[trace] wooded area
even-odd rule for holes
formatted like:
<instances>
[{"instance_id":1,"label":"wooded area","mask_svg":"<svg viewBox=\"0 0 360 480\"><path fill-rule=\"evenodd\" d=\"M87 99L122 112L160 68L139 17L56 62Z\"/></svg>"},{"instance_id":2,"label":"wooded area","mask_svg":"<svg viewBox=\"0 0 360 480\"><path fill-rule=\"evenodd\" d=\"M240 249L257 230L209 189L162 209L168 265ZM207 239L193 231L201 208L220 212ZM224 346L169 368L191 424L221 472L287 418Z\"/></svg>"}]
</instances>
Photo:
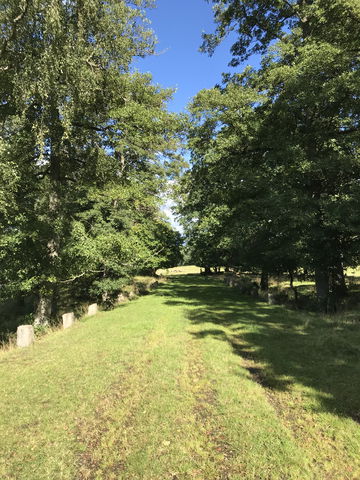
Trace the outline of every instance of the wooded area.
<instances>
[{"instance_id":1,"label":"wooded area","mask_svg":"<svg viewBox=\"0 0 360 480\"><path fill-rule=\"evenodd\" d=\"M321 309L332 312L347 293L343 268L359 265L359 244L360 178L359 147L360 82L359 69L360 37L360 3L350 0L251 1L213 0L217 32L204 35L203 50L211 54L219 43L229 34L237 38L232 47L232 66L239 65L254 53L262 54L261 66L258 70L248 67L240 73L224 75L222 85L200 92L192 102L189 144L192 154L192 167L185 175L178 190L182 200L179 206L188 240L188 254L193 262L207 267L224 265L247 271L256 271L262 274L262 286L266 288L268 275L288 272L291 282L296 272L314 279Z\"/></svg>"},{"instance_id":2,"label":"wooded area","mask_svg":"<svg viewBox=\"0 0 360 480\"><path fill-rule=\"evenodd\" d=\"M172 92L153 85L150 76L132 72L130 67L135 57L151 54L154 48L154 37L144 21L144 8L149 2L29 0L6 0L1 3L0 114L1 125L0 152L0 300L25 305L21 312L28 315L24 320L41 324L58 317L60 305L66 298L100 298L106 300L117 292L137 274L151 272L162 266L176 265L179 261L180 235L172 229L161 210L169 176L173 175L176 163L170 165L169 159L176 156L181 128L180 119L166 110L166 103Z\"/></svg>"},{"instance_id":3,"label":"wooded area","mask_svg":"<svg viewBox=\"0 0 360 480\"><path fill-rule=\"evenodd\" d=\"M0 0L0 392L0 479L11 480L359 480L360 476L360 277L360 0L207 0L213 6L214 32L203 33L202 53L212 55L223 40L233 40L230 57L233 72L224 74L222 84L197 92L187 113L173 114L168 106L174 91L155 84L151 75L137 72L135 60L156 53L156 39L147 17L154 0ZM170 198L183 232L166 215Z\"/></svg>"},{"instance_id":4,"label":"wooded area","mask_svg":"<svg viewBox=\"0 0 360 480\"><path fill-rule=\"evenodd\" d=\"M155 269L180 264L182 239L162 213L163 196L171 184L185 235L185 259L206 269L222 266L260 274L262 290L267 288L269 275L288 274L292 282L297 274L314 279L320 309L332 312L347 294L344 268L358 266L360 253L359 232L360 174L359 151L359 47L360 5L354 0L273 0L261 1L213 0L216 32L203 34L202 50L210 55L229 33L234 38L231 65L237 67L236 73L223 75L223 84L199 92L191 104L189 117L168 112L166 104L173 92L154 85L150 75L136 72L132 60L154 53L155 35L148 27L145 12L153 1L3 0L0 10L1 137L0 142L0 301L15 306L27 322L42 324L59 316L62 305L83 299L98 299L106 303L137 274L155 273ZM186 170L180 155L185 132L192 165ZM260 69L241 66L252 54L262 54Z\"/></svg>"}]
</instances>

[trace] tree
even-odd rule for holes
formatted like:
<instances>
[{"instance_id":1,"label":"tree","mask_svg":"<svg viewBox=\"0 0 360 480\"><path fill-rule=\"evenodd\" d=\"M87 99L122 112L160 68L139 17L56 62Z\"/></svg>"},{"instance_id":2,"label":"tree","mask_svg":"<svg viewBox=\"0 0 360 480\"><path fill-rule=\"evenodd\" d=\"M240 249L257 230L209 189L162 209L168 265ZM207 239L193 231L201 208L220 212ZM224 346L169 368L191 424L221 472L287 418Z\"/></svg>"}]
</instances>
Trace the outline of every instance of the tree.
<instances>
[{"instance_id":1,"label":"tree","mask_svg":"<svg viewBox=\"0 0 360 480\"><path fill-rule=\"evenodd\" d=\"M264 107L266 96L257 92L254 86L242 84L254 81L254 72L249 72L238 79L233 78L225 87L202 92L195 98L192 107L194 126L190 134L189 143L192 153L193 168L183 179L183 202L180 207L182 213L187 216L188 221L185 227L190 238L189 242L200 257L211 253L214 258L212 264L239 266L245 269L257 269L265 273L294 269L297 264L298 247L295 232L298 227L295 216L290 217L289 213L293 208L288 199L288 192L282 190L276 180L276 174L264 158L268 153L266 144L261 140L267 113Z\"/></svg>"},{"instance_id":2,"label":"tree","mask_svg":"<svg viewBox=\"0 0 360 480\"><path fill-rule=\"evenodd\" d=\"M214 18L217 26L215 33L203 34L203 41L202 50L212 54L221 41L231 33L236 39L231 48L232 58L231 65L236 66L255 53L267 54L269 48L274 42L291 40L297 48L301 48L304 42L308 40L327 43L341 48L355 54L359 52L359 45L358 38L352 34L359 26L360 12L358 2L351 0L335 0L330 3L326 0L268 0L264 1L244 0L207 0L213 4Z\"/></svg>"},{"instance_id":3,"label":"tree","mask_svg":"<svg viewBox=\"0 0 360 480\"><path fill-rule=\"evenodd\" d=\"M271 231L265 235L270 258L276 259L272 244L278 249L287 245L290 264L302 257L301 263L315 270L317 293L324 310L330 301L345 295L343 267L358 262L359 245L358 228L354 226L352 211L358 201L357 187L359 175L359 64L358 60L359 40L352 35L360 21L359 7L353 2L338 0L330 4L321 0L303 0L283 2L272 0L266 2L213 0L217 27L215 34L205 35L203 49L211 53L219 42L231 31L236 31L237 38L232 48L232 65L237 65L255 52L265 53L260 71L245 80L245 85L266 96L262 105L253 105L253 111L258 113L259 126L255 137L243 139L243 131L247 129L248 121L244 116L241 103L237 114L239 125L227 139L229 144L237 147L223 152L221 166L224 172L225 157L240 159L239 171L244 175L244 158L252 158L246 179L251 179L251 170L256 179L255 183L261 195L255 202L255 211L260 212L261 198L265 196L267 209L271 207ZM252 217L257 226L245 230L255 233L254 239L260 239L263 225L269 230L265 215L258 216L252 212ZM236 107L224 113L221 125L232 125ZM209 139L211 147L222 142L222 132L213 131ZM243 91L244 79L236 80L236 75L225 77L228 84L238 84L238 89ZM211 116L217 117L218 107L214 105L212 114L208 115L207 124L211 124ZM241 221L243 238L248 237L243 227L250 224L243 217ZM290 230L282 221L274 222L274 218L287 218L291 226ZM234 189L235 195L244 191L242 181ZM295 231L299 239L298 246L292 236ZM339 211L346 212L346 217L340 220ZM248 213L252 209L248 202Z\"/></svg>"},{"instance_id":4,"label":"tree","mask_svg":"<svg viewBox=\"0 0 360 480\"><path fill-rule=\"evenodd\" d=\"M339 222L338 209L356 202L355 189L360 173L358 120L360 111L356 91L358 87L358 69L351 54L327 43L309 42L293 55L290 63L289 47L280 45L280 60L274 61L270 58L263 70L264 80L270 88L272 110L267 127L269 148L273 149L272 157L275 165L282 170L284 187L293 192L293 196L298 199L299 212L303 212L304 217L303 240L306 245L308 266L314 270L319 298L324 305L328 303L329 287L333 297L340 298L346 293L343 271L343 265L352 265L358 261L358 237L354 233L353 226L346 223L351 211Z\"/></svg>"},{"instance_id":5,"label":"tree","mask_svg":"<svg viewBox=\"0 0 360 480\"><path fill-rule=\"evenodd\" d=\"M144 22L143 8L152 2L145 1L55 0L5 0L0 9L1 32L0 37L0 81L2 137L1 161L6 165L5 172L13 169L16 173L13 189L14 209L10 222L3 216L0 229L8 240L3 262L10 268L2 272L1 283L11 286L10 290L37 292L39 297L38 318L41 323L49 316L52 300L56 298L59 285L82 275L88 275L102 268L91 254L80 254L74 243L82 241L80 223L89 238L97 239L97 250L103 249L102 256L110 255L115 264L120 250L130 249L124 257L137 256L137 242L131 242L128 225L112 223L116 210L116 199L106 215L103 210L103 189L108 192L116 187L130 191L138 184L141 193L141 181L153 176L151 191L157 195L165 181L159 154L168 155L177 148L176 132L179 123L176 117L166 111L165 104L172 92L152 85L149 75L129 73L133 57L153 53L154 39ZM104 228L103 233L93 233L98 228ZM17 261L11 268L11 260L15 256ZM91 217L90 235L87 215ZM127 208L132 214L137 208ZM99 213L91 218L92 210ZM119 276L122 269L114 268Z\"/></svg>"}]
</instances>

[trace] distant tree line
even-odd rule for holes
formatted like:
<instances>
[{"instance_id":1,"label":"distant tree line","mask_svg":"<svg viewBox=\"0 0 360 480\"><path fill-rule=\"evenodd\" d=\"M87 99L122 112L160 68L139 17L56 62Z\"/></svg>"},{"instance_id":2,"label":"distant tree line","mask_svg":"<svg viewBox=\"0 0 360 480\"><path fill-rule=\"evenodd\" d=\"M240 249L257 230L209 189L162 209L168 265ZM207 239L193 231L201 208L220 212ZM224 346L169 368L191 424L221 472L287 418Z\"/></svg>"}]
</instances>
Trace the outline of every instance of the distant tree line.
<instances>
[{"instance_id":1,"label":"distant tree line","mask_svg":"<svg viewBox=\"0 0 360 480\"><path fill-rule=\"evenodd\" d=\"M173 93L153 85L150 76L131 72L133 58L153 53L154 39L144 20L144 9L150 1L48 0L3 0L0 7L0 239L0 301L30 294L37 298L36 316L39 324L56 315L59 297L64 289L94 296L106 295L117 290L133 276L140 273L153 273L156 268L176 265L179 261L180 236L172 228L161 212L162 195L174 170L180 125L178 117L167 112L166 103Z\"/></svg>"},{"instance_id":2,"label":"distant tree line","mask_svg":"<svg viewBox=\"0 0 360 480\"><path fill-rule=\"evenodd\" d=\"M347 292L344 274L344 267L359 265L360 249L360 160L359 156L360 110L360 3L355 0L291 0L285 1L213 0L217 28L214 34L204 34L203 50L211 54L219 43L230 33L237 38L231 49L233 66L237 66L255 53L262 54L261 66L257 70L247 67L240 73L224 75L222 85L198 93L190 107L193 123L189 134L192 168L185 173L178 191L178 210L182 215L187 239L187 249L194 262L207 268L221 265L261 272L264 288L269 274L289 272L291 279L296 272L307 272L314 275L318 300L324 310L331 309Z\"/></svg>"}]
</instances>

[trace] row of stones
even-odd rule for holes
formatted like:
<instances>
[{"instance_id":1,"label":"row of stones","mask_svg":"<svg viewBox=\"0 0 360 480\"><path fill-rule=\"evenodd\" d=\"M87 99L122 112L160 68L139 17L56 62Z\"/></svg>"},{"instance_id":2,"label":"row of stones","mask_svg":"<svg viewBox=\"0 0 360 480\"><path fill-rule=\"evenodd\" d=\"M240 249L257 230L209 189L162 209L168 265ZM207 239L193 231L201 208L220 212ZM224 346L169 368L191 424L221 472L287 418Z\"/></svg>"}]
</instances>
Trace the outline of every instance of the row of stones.
<instances>
[{"instance_id":1,"label":"row of stones","mask_svg":"<svg viewBox=\"0 0 360 480\"><path fill-rule=\"evenodd\" d=\"M33 325L20 325L17 329L17 347L28 347L32 345L35 340L35 336L34 329ZM63 325L63 329L69 328L74 325L75 320L75 316L74 312L70 312L62 315ZM88 306L87 316L95 315L98 311L98 305L95 303Z\"/></svg>"},{"instance_id":2,"label":"row of stones","mask_svg":"<svg viewBox=\"0 0 360 480\"><path fill-rule=\"evenodd\" d=\"M224 283L230 287L239 289L240 293L249 295L255 297L259 297L260 287L257 283L247 278L242 278L235 275L227 275L224 279ZM266 300L269 305L275 305L275 298L273 294L269 292L264 292L263 298Z\"/></svg>"}]
</instances>

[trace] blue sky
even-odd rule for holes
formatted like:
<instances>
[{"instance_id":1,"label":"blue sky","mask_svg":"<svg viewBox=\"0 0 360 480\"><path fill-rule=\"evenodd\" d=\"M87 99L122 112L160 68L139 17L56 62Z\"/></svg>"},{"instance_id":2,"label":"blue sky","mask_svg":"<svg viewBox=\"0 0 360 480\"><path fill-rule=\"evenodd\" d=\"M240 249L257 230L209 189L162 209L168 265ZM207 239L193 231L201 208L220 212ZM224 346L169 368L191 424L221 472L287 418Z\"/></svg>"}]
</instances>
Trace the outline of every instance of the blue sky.
<instances>
[{"instance_id":1,"label":"blue sky","mask_svg":"<svg viewBox=\"0 0 360 480\"><path fill-rule=\"evenodd\" d=\"M221 83L222 73L236 71L227 65L231 59L230 48L233 42L231 38L224 41L217 49L214 55L210 57L206 54L198 52L202 41L201 32L212 33L215 28L211 5L205 0L157 0L157 7L148 11L148 17L152 23L152 27L158 39L157 55L137 60L134 66L141 72L148 72L152 74L154 83L158 83L163 87L170 87L178 89L168 106L169 110L176 112L184 111L191 100L201 89L214 87L217 83ZM182 231L171 211L173 202L168 200L163 208L174 227ZM245 65L240 67L241 71Z\"/></svg>"},{"instance_id":2,"label":"blue sky","mask_svg":"<svg viewBox=\"0 0 360 480\"><path fill-rule=\"evenodd\" d=\"M198 91L204 88L210 88L221 81L222 72L235 71L228 64L231 58L230 53L231 40L227 40L219 47L215 54L211 57L198 51L202 41L200 34L204 31L208 33L214 31L214 26L211 5L204 0L157 0L157 8L147 10L151 23L159 42L157 46L158 55L138 60L135 66L142 72L148 72L152 73L154 81L164 87L176 87L177 91L169 105L169 110L177 112L182 111Z\"/></svg>"}]
</instances>

